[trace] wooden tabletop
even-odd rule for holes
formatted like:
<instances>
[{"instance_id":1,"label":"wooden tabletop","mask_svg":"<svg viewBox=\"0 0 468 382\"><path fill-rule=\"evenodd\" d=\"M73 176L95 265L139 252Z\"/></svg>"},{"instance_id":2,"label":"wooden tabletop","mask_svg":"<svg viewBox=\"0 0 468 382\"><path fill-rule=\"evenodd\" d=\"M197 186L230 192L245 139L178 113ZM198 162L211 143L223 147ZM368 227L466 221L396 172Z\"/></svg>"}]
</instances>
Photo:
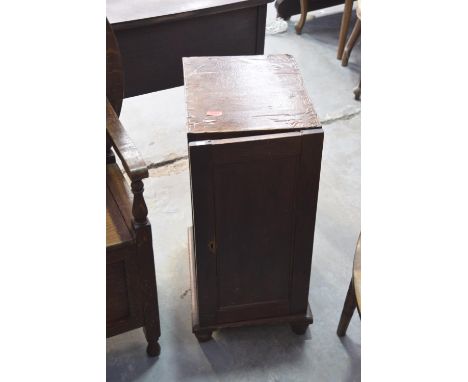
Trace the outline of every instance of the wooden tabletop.
<instances>
[{"instance_id":1,"label":"wooden tabletop","mask_svg":"<svg viewBox=\"0 0 468 382\"><path fill-rule=\"evenodd\" d=\"M321 127L317 115L303 85L303 81L294 58L289 55L281 54L265 56L203 57L192 57L183 59L187 111L188 115L187 126L189 134L218 133L249 131L282 132Z\"/></svg>"},{"instance_id":2,"label":"wooden tabletop","mask_svg":"<svg viewBox=\"0 0 468 382\"><path fill-rule=\"evenodd\" d=\"M361 235L360 235L357 243L356 248L353 266L353 281L355 292L357 308L361 313Z\"/></svg>"},{"instance_id":3,"label":"wooden tabletop","mask_svg":"<svg viewBox=\"0 0 468 382\"><path fill-rule=\"evenodd\" d=\"M232 9L238 9L256 6L261 4L265 4L274 0L107 0L106 16L112 24L146 20L156 22L170 21L176 19L182 19L186 17L194 17L198 15L204 15L211 14Z\"/></svg>"}]
</instances>

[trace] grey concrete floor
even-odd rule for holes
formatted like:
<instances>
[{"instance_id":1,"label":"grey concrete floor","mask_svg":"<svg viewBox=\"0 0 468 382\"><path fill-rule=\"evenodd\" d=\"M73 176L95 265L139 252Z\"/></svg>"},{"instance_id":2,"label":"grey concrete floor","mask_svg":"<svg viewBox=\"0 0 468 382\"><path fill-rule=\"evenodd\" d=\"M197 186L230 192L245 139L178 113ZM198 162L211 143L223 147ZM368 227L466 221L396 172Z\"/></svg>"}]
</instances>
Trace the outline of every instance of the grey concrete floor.
<instances>
[{"instance_id":1,"label":"grey concrete floor","mask_svg":"<svg viewBox=\"0 0 468 382\"><path fill-rule=\"evenodd\" d=\"M107 380L115 381L360 381L360 320L356 313L350 324L347 336L341 339L335 334L350 278L355 244L360 231L360 102L354 100L352 91L360 77L360 43L352 52L348 68L341 67L336 55L342 7L335 7L310 13L301 37L295 34L294 25L298 17L290 18L288 32L266 37L265 54L288 53L295 57L300 67L306 87L324 126L325 136L309 297L309 301L314 315L314 321L304 336L297 336L285 325L226 329L215 332L212 341L200 344L191 332L191 312L186 230L191 223L191 213L185 127L185 108L183 87L127 99L123 103L121 120L151 168L150 178L145 181L145 195L152 225L162 333L160 340L162 350L159 358L148 358L145 353L146 343L141 329L107 339ZM277 15L271 3L268 9L268 19L274 19Z\"/></svg>"}]
</instances>

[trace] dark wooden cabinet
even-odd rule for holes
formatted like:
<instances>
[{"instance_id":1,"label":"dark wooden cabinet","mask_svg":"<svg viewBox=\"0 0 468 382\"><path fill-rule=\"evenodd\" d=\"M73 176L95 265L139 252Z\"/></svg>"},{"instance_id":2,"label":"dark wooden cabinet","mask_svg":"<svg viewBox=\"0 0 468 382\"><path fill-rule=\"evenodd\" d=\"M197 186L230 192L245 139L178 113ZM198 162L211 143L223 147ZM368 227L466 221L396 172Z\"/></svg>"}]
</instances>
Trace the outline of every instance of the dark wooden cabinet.
<instances>
[{"instance_id":1,"label":"dark wooden cabinet","mask_svg":"<svg viewBox=\"0 0 468 382\"><path fill-rule=\"evenodd\" d=\"M126 83L125 90L125 97L131 97L183 85L182 66L182 57L263 54L264 49L267 3L273 0L135 0L107 0L107 16L114 30L121 50Z\"/></svg>"},{"instance_id":2,"label":"dark wooden cabinet","mask_svg":"<svg viewBox=\"0 0 468 382\"><path fill-rule=\"evenodd\" d=\"M294 59L286 54L273 56L184 58L184 71L188 117L188 136L193 216L193 228L189 228L189 241L193 299L193 331L201 341L209 339L213 330L224 327L264 323L289 322L296 333L303 333L312 321L312 314L308 302L308 295L323 139L323 133L316 114L302 84L302 80Z\"/></svg>"}]
</instances>

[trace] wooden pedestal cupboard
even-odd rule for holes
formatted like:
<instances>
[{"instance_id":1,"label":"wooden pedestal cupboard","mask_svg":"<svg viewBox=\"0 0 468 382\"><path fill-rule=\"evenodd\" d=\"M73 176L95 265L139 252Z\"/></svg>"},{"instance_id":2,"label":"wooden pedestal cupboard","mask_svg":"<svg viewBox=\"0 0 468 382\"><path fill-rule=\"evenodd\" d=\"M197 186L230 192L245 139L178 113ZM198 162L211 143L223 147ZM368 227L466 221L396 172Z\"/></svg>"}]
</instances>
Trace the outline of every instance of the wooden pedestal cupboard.
<instances>
[{"instance_id":1,"label":"wooden pedestal cupboard","mask_svg":"<svg viewBox=\"0 0 468 382\"><path fill-rule=\"evenodd\" d=\"M187 111L188 145L190 166L193 225L188 231L192 286L192 314L193 332L200 341L211 339L212 330L226 327L279 322L289 323L296 334L303 334L313 321L308 299L310 275L323 140L323 132L314 109L307 95L296 63L290 55L207 57L192 57L183 59Z\"/></svg>"}]
</instances>

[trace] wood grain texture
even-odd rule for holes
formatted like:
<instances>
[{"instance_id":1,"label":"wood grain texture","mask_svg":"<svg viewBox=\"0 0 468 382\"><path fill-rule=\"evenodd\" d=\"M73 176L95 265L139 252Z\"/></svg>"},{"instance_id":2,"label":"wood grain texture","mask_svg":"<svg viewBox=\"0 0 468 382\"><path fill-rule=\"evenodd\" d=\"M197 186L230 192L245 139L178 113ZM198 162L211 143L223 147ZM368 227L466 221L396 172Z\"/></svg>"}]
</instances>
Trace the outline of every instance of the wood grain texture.
<instances>
[{"instance_id":1,"label":"wood grain texture","mask_svg":"<svg viewBox=\"0 0 468 382\"><path fill-rule=\"evenodd\" d=\"M184 66L187 106L187 122L193 217L193 248L190 252L192 289L194 293L192 312L194 333L200 341L208 340L215 328L261 323L288 322L295 333L303 334L312 320L308 299L309 284L323 139L323 132L313 107L306 93L295 61L288 55L275 55L267 57L260 56L189 58L184 60Z\"/></svg>"},{"instance_id":2,"label":"wood grain texture","mask_svg":"<svg viewBox=\"0 0 468 382\"><path fill-rule=\"evenodd\" d=\"M195 134L202 139L201 134L221 135L243 131L244 135L260 131L292 131L307 128L319 128L320 124L316 113L308 97L295 60L290 55L270 55L268 56L217 57L192 57L183 59L187 110L188 114L187 125L189 139Z\"/></svg>"},{"instance_id":3,"label":"wood grain texture","mask_svg":"<svg viewBox=\"0 0 468 382\"><path fill-rule=\"evenodd\" d=\"M125 221L119 209L113 196L108 187L106 189L106 246L109 247L120 245L133 240L132 234L127 226Z\"/></svg>"},{"instance_id":4,"label":"wood grain texture","mask_svg":"<svg viewBox=\"0 0 468 382\"><path fill-rule=\"evenodd\" d=\"M108 100L106 98L106 121L107 133L112 143L112 146L121 160L125 170L132 181L140 180L149 176L147 167L141 155L121 124L116 114Z\"/></svg>"}]
</instances>

